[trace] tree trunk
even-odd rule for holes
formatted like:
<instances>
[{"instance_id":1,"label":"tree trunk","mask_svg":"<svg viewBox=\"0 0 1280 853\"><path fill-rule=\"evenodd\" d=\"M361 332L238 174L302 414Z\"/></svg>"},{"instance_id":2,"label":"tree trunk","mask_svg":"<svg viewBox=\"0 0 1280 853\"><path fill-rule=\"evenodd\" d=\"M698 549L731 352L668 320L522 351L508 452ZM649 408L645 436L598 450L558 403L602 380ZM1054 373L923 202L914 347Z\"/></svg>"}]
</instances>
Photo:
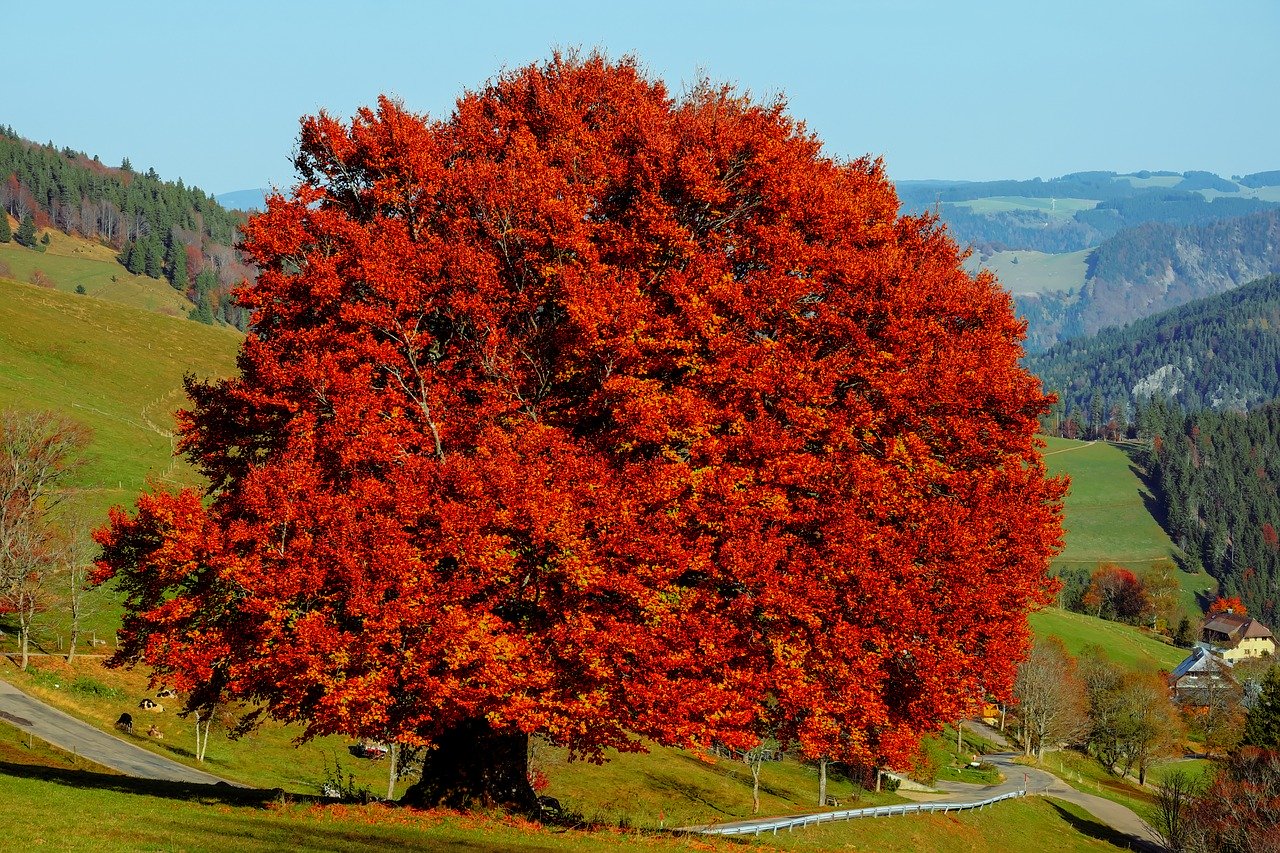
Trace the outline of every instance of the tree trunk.
<instances>
[{"instance_id":1,"label":"tree trunk","mask_svg":"<svg viewBox=\"0 0 1280 853\"><path fill-rule=\"evenodd\" d=\"M421 779L408 790L402 799L403 803L424 808L443 806L457 809L499 807L531 813L537 809L537 799L527 776L528 735L516 730L494 731L485 719L469 719L460 723L436 739L424 760Z\"/></svg>"},{"instance_id":2,"label":"tree trunk","mask_svg":"<svg viewBox=\"0 0 1280 853\"><path fill-rule=\"evenodd\" d=\"M827 769L828 759L824 758L819 760L819 790L818 803L820 807L825 807L827 803Z\"/></svg>"},{"instance_id":3,"label":"tree trunk","mask_svg":"<svg viewBox=\"0 0 1280 853\"><path fill-rule=\"evenodd\" d=\"M753 780L753 789L752 793L753 801L753 814L758 814L760 810L759 784L761 768L763 763L763 755L760 751L749 763Z\"/></svg>"},{"instance_id":4,"label":"tree trunk","mask_svg":"<svg viewBox=\"0 0 1280 853\"><path fill-rule=\"evenodd\" d=\"M398 779L398 772L399 746L398 742L392 741L390 745L388 754L389 762L388 787L386 798L389 801L393 799L395 786Z\"/></svg>"},{"instance_id":5,"label":"tree trunk","mask_svg":"<svg viewBox=\"0 0 1280 853\"><path fill-rule=\"evenodd\" d=\"M24 593L20 593L18 597L18 618L21 659L21 670L27 671L29 662L29 649L31 630L35 610L34 599Z\"/></svg>"},{"instance_id":6,"label":"tree trunk","mask_svg":"<svg viewBox=\"0 0 1280 853\"><path fill-rule=\"evenodd\" d=\"M20 668L23 672L28 669L29 657L29 639L30 633L29 626L22 621L19 628L20 654L21 661Z\"/></svg>"}]
</instances>

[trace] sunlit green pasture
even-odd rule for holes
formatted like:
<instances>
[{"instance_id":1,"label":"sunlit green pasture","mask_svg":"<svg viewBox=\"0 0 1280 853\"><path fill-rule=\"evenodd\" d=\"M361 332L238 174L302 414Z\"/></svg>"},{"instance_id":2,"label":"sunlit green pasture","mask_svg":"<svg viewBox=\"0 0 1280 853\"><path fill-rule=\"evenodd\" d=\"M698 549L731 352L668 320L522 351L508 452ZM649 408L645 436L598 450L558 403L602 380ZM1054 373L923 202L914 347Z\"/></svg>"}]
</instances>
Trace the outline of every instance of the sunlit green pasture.
<instances>
[{"instance_id":1,"label":"sunlit green pasture","mask_svg":"<svg viewBox=\"0 0 1280 853\"><path fill-rule=\"evenodd\" d=\"M1095 199L1025 197L1025 196L994 196L949 203L959 207L965 207L978 214L1017 211L1032 211L1049 214L1057 218L1070 219L1077 211L1093 209L1100 203Z\"/></svg>"},{"instance_id":2,"label":"sunlit green pasture","mask_svg":"<svg viewBox=\"0 0 1280 853\"><path fill-rule=\"evenodd\" d=\"M993 253L984 259L975 255L967 259L965 266L971 273L980 268L986 268L996 275L1002 287L1011 293L1022 294L1076 289L1084 284L1087 270L1086 259L1090 250L1061 254L1050 254L1029 250L1017 250Z\"/></svg>"},{"instance_id":3,"label":"sunlit green pasture","mask_svg":"<svg viewBox=\"0 0 1280 853\"><path fill-rule=\"evenodd\" d=\"M54 229L40 233L49 235L50 242L42 252L21 246L15 242L0 243L0 276L29 283L33 274L37 270L47 278L46 284L63 293L75 293L78 287L83 287L86 295L137 308L185 318L192 305L185 295L177 292L165 281L144 276L131 275L116 259L117 250L93 241L68 236Z\"/></svg>"},{"instance_id":4,"label":"sunlit green pasture","mask_svg":"<svg viewBox=\"0 0 1280 853\"><path fill-rule=\"evenodd\" d=\"M1052 636L1061 639L1069 652L1078 656L1086 646L1097 645L1116 664L1136 672L1170 671L1187 656L1186 650L1177 648L1134 626L1098 619L1094 617L1057 608L1046 608L1031 615L1030 620L1034 632L1038 637Z\"/></svg>"}]
</instances>

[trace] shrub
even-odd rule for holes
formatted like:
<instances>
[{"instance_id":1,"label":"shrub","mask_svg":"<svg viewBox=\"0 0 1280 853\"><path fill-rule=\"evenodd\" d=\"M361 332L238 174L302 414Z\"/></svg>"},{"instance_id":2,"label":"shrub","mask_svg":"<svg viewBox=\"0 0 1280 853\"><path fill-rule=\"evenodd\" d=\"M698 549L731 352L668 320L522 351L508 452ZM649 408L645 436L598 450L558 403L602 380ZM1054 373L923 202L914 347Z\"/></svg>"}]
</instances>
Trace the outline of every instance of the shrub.
<instances>
[{"instance_id":1,"label":"shrub","mask_svg":"<svg viewBox=\"0 0 1280 853\"><path fill-rule=\"evenodd\" d=\"M53 289L57 286L51 277L39 269L33 269L28 278L29 282L34 285L44 288Z\"/></svg>"},{"instance_id":2,"label":"shrub","mask_svg":"<svg viewBox=\"0 0 1280 853\"><path fill-rule=\"evenodd\" d=\"M78 676L70 687L71 691L82 695L104 699L125 699L125 693L121 689L110 687L88 676Z\"/></svg>"},{"instance_id":3,"label":"shrub","mask_svg":"<svg viewBox=\"0 0 1280 853\"><path fill-rule=\"evenodd\" d=\"M39 686L47 688L62 688L61 678L57 673L49 672L32 666L27 670L32 681Z\"/></svg>"}]
</instances>

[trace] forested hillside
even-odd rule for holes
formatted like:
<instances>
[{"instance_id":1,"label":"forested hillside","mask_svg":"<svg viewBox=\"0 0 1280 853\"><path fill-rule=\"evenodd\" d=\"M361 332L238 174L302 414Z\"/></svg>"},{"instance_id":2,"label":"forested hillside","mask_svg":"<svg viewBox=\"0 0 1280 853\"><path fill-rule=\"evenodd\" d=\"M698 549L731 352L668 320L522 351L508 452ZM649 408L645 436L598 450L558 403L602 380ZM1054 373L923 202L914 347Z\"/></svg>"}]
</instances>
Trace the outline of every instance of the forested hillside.
<instances>
[{"instance_id":1,"label":"forested hillside","mask_svg":"<svg viewBox=\"0 0 1280 853\"><path fill-rule=\"evenodd\" d=\"M115 169L82 152L24 141L9 127L0 130L0 207L20 223L14 238L34 251L42 250L35 231L49 228L103 242L118 250L120 261L130 273L164 279L194 302L193 318L211 323L216 320L243 327L245 318L229 297L229 288L254 272L239 260L235 247L241 216L225 210L199 188L185 186L182 181L164 181L152 170L136 173L127 160Z\"/></svg>"},{"instance_id":2,"label":"forested hillside","mask_svg":"<svg viewBox=\"0 0 1280 853\"><path fill-rule=\"evenodd\" d=\"M1079 291L1018 295L1018 311L1029 321L1028 350L1042 352L1057 342L1081 337L1110 326L1121 325L1206 296L1223 293L1249 281L1280 272L1280 212L1275 210L1198 226L1146 225L1117 234L1091 253L1085 284Z\"/></svg>"},{"instance_id":3,"label":"forested hillside","mask_svg":"<svg viewBox=\"0 0 1280 853\"><path fill-rule=\"evenodd\" d=\"M1060 396L1059 416L1077 418L1081 436L1097 425L1097 412L1109 413L1116 408L1131 415L1138 403L1154 396L1166 398L1184 409L1243 409L1280 397L1280 276L1269 276L1225 293L1202 299L1122 327L1106 328L1096 335L1059 343L1043 354L1029 356L1024 363Z\"/></svg>"},{"instance_id":4,"label":"forested hillside","mask_svg":"<svg viewBox=\"0 0 1280 853\"><path fill-rule=\"evenodd\" d=\"M1277 609L1277 584L1280 579L1280 506L1276 485L1280 482L1280 403L1272 403L1246 414L1205 410L1184 414L1159 402L1143 415L1144 427L1153 436L1150 468L1167 515L1167 529L1186 554L1192 568L1202 566L1220 581L1220 594L1240 597L1251 614L1276 627Z\"/></svg>"}]
</instances>

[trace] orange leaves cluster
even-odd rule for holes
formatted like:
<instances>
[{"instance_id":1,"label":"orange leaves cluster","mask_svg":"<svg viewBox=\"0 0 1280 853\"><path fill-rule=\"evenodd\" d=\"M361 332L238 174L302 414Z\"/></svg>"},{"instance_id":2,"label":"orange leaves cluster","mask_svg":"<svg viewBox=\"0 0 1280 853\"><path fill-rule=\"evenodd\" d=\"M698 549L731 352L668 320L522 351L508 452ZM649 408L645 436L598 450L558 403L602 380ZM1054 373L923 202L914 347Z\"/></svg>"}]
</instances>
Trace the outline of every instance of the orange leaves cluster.
<instances>
[{"instance_id":1,"label":"orange leaves cluster","mask_svg":"<svg viewBox=\"0 0 1280 853\"><path fill-rule=\"evenodd\" d=\"M192 387L182 446L215 486L207 511L187 495L144 497L136 517L113 516L103 570L130 589L126 654L171 670L213 667L219 688L322 731L426 742L467 718L546 734L585 755L634 746L636 734L670 743L751 745L764 729L799 740L812 755L882 761L909 755L919 733L1008 688L1027 641L1026 609L1046 600L1044 565L1060 541L1061 484L1046 479L1032 435L1046 399L1017 363L1022 326L990 276L967 277L953 242L929 219L897 217L897 201L878 161L833 162L783 111L704 84L677 101L630 63L557 57L465 95L447 122L414 115L387 98L345 124L325 115L303 121L297 189L248 223L246 249L263 272L238 298L255 313L237 380Z\"/></svg>"},{"instance_id":2,"label":"orange leaves cluster","mask_svg":"<svg viewBox=\"0 0 1280 853\"><path fill-rule=\"evenodd\" d=\"M1207 615L1211 616L1221 613L1232 613L1241 616L1249 615L1247 609L1238 596L1219 596L1210 604Z\"/></svg>"}]
</instances>

